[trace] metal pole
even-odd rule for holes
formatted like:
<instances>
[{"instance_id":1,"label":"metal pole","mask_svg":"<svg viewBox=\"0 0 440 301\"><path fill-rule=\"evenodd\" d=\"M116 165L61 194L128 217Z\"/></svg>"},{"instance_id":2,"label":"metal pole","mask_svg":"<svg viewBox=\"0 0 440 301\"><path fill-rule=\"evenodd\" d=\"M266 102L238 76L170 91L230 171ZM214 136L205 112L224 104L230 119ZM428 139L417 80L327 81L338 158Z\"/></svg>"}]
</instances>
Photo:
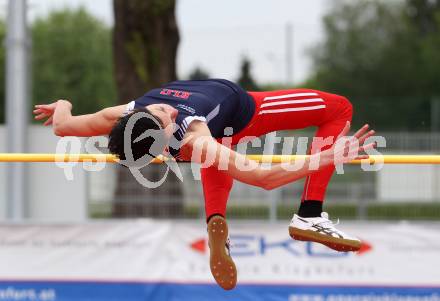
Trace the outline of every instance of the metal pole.
<instances>
[{"instance_id":1,"label":"metal pole","mask_svg":"<svg viewBox=\"0 0 440 301\"><path fill-rule=\"evenodd\" d=\"M277 220L277 212L279 193L280 189L276 190L266 191L265 194L267 202L269 205L269 221L273 223ZM265 138L265 142L264 147L263 154L266 155L270 156L275 154L275 150L276 148L275 144L278 143L276 137L277 139L277 134L276 132L272 132L268 134L267 134ZM267 163L268 166L270 166L270 163ZM265 163L263 163L263 167Z\"/></svg>"},{"instance_id":2,"label":"metal pole","mask_svg":"<svg viewBox=\"0 0 440 301\"><path fill-rule=\"evenodd\" d=\"M440 129L440 115L439 117L440 111L440 99L436 98L432 98L430 102L431 102L431 132L434 133L438 132Z\"/></svg>"},{"instance_id":3,"label":"metal pole","mask_svg":"<svg viewBox=\"0 0 440 301\"><path fill-rule=\"evenodd\" d=\"M285 55L286 63L286 85L291 85L293 82L293 26L290 22L286 24L285 35L285 39L286 47L285 51L286 51Z\"/></svg>"},{"instance_id":4,"label":"metal pole","mask_svg":"<svg viewBox=\"0 0 440 301\"><path fill-rule=\"evenodd\" d=\"M435 141L437 135L440 129L440 99L438 98L432 98L431 101L431 142ZM433 188L432 186L433 194L435 199L438 199L440 195L440 168L437 166L434 167L434 181L432 182Z\"/></svg>"},{"instance_id":5,"label":"metal pole","mask_svg":"<svg viewBox=\"0 0 440 301\"><path fill-rule=\"evenodd\" d=\"M367 199L363 197L362 192L365 188L366 185L362 183L356 185L352 185L353 189L354 189L354 193L352 193L353 197L353 199L358 200L357 207L357 214L358 220L362 220L363 221L367 220L368 216Z\"/></svg>"},{"instance_id":6,"label":"metal pole","mask_svg":"<svg viewBox=\"0 0 440 301\"><path fill-rule=\"evenodd\" d=\"M8 7L6 46L6 114L7 136L7 146L8 152L26 152L26 135L28 120L28 106L27 102L28 90L28 77L27 66L28 60L27 53L28 43L26 21L26 0L9 0ZM20 220L24 218L26 213L25 206L26 201L25 168L24 163L12 163L8 166L7 181L8 179L7 192L7 215L10 220Z\"/></svg>"}]
</instances>

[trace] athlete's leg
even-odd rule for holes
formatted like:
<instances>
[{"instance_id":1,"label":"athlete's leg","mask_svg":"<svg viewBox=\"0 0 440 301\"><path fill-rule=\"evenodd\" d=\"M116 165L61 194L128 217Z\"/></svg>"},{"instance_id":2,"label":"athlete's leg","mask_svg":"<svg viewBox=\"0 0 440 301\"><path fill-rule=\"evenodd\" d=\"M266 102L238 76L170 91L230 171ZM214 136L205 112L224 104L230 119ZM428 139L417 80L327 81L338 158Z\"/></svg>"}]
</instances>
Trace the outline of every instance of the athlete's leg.
<instances>
[{"instance_id":1,"label":"athlete's leg","mask_svg":"<svg viewBox=\"0 0 440 301\"><path fill-rule=\"evenodd\" d=\"M217 169L216 167L210 166L211 167L201 168L201 176L203 188L205 203L205 207L206 219L209 220L209 218L215 215L220 215L225 217L226 213L226 206L230 191L232 187L233 181L232 177L227 174L223 171Z\"/></svg>"},{"instance_id":2,"label":"athlete's leg","mask_svg":"<svg viewBox=\"0 0 440 301\"><path fill-rule=\"evenodd\" d=\"M345 126L347 121L351 121L353 112L352 105L345 97L333 95L327 98L327 106L323 120L319 125L313 142L311 148L311 153L315 153L330 148L332 144L328 144L321 147L321 142L326 139L330 139L334 142L336 138ZM334 166L330 166L307 177L305 183L302 198L302 202L307 201L314 201L323 202L328 184L335 170ZM303 215L309 215L305 217L319 216L321 212L314 212L314 207L311 202L310 209L303 205Z\"/></svg>"},{"instance_id":3,"label":"athlete's leg","mask_svg":"<svg viewBox=\"0 0 440 301\"><path fill-rule=\"evenodd\" d=\"M318 91L302 90L294 90L254 93L250 93L256 100L258 107L257 117L249 128L244 131L240 136L251 135L258 136L275 130L296 129L312 126L318 127L311 149L312 153L331 147L347 121L351 121L352 113L352 106L345 97ZM295 214L289 227L289 232L292 237L299 240L306 240L318 242L340 251L352 251L360 249L360 241L336 229L329 219L327 214L322 213L322 204L329 181L334 171L334 167L328 167L309 176L306 180L300 208L300 215L306 215L305 219ZM242 138L238 135L237 139Z\"/></svg>"},{"instance_id":4,"label":"athlete's leg","mask_svg":"<svg viewBox=\"0 0 440 301\"><path fill-rule=\"evenodd\" d=\"M311 90L289 90L271 92L251 93L256 103L257 109L248 127L233 136L233 145L242 139L251 140L252 135L257 137L272 131L304 128L310 126L319 126L317 137L337 136L342 129L333 123L336 119L342 103L349 103L339 96ZM205 208L208 225L208 230L210 249L210 265L212 274L219 285L227 290L236 286L236 271L234 263L225 250L225 246L227 235L227 226L225 218L226 206L233 181L231 177L214 167L201 168L202 181L205 200ZM321 176L311 178L309 186L307 191L312 192L312 196L319 198L319 205L324 197L325 189L334 170L323 170ZM319 185L320 181L324 184ZM313 151L317 151L316 147Z\"/></svg>"},{"instance_id":5,"label":"athlete's leg","mask_svg":"<svg viewBox=\"0 0 440 301\"><path fill-rule=\"evenodd\" d=\"M338 95L307 89L295 89L265 92L249 92L256 103L256 112L248 127L233 136L233 144L246 137L259 136L273 131L305 128L312 126L319 126L312 147L312 152L320 151L318 142L327 138L334 139L341 131L347 120L351 120L352 112L352 106L346 98ZM205 200L206 219L215 214L225 216L226 204L232 184L232 178L225 173L212 167L201 169L202 180ZM326 188L334 171L334 167L329 167L308 177L305 184L302 200L313 200L321 203L324 199ZM324 150L332 145L323 147Z\"/></svg>"},{"instance_id":6,"label":"athlete's leg","mask_svg":"<svg viewBox=\"0 0 440 301\"><path fill-rule=\"evenodd\" d=\"M311 152L313 153L330 148L345 125L347 121L351 121L352 115L352 106L346 97L314 90L302 89L294 89L292 90L286 90L267 92L250 92L257 104L258 110L251 127L247 128L235 137L235 143L244 136L249 135L259 136L272 131L304 128L317 125L318 129L311 146ZM332 166L315 173L307 177L301 201L310 200L318 201L320 203L324 200L326 189L333 173L335 168Z\"/></svg>"},{"instance_id":7,"label":"athlete's leg","mask_svg":"<svg viewBox=\"0 0 440 301\"><path fill-rule=\"evenodd\" d=\"M228 232L228 226L225 218L226 214L226 206L230 191L233 183L233 179L223 171L217 169L216 167L210 166L211 167L201 168L201 173L205 204L205 210L207 222L208 240L210 255L210 267L212 275L219 286L226 290L229 290L235 287L237 282L237 272L236 267L229 253Z\"/></svg>"}]
</instances>

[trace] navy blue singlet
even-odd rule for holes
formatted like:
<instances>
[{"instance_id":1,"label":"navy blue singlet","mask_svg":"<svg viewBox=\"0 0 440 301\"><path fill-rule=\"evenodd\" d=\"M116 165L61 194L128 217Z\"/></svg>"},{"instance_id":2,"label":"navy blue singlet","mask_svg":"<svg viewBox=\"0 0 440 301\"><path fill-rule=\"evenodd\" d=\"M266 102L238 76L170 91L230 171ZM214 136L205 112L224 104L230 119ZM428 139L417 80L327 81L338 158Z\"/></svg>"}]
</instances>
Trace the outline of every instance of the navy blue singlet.
<instances>
[{"instance_id":1,"label":"navy blue singlet","mask_svg":"<svg viewBox=\"0 0 440 301\"><path fill-rule=\"evenodd\" d=\"M252 98L247 92L237 85L229 81L222 79L203 80L175 81L164 85L160 88L151 90L141 97L131 102L127 106L127 112L131 110L153 104L164 103L170 105L179 111L175 122L179 128L173 135L177 140L179 145L184 136L189 125L192 121L197 120L206 122L214 138L220 138L231 135L230 131L225 135L225 128L232 128L232 134L235 134L245 128L251 120L255 111L255 103ZM170 145L170 154L178 159L179 147Z\"/></svg>"}]
</instances>

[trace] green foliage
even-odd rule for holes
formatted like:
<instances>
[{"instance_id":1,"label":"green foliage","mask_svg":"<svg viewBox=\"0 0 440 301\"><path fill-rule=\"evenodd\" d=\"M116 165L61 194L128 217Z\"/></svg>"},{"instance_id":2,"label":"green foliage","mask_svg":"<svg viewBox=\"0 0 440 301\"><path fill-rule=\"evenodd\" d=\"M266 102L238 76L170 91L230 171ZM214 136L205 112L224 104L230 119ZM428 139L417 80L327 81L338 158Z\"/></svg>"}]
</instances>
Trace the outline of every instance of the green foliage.
<instances>
[{"instance_id":1,"label":"green foliage","mask_svg":"<svg viewBox=\"0 0 440 301\"><path fill-rule=\"evenodd\" d=\"M265 84L260 84L258 87L260 91L269 91L282 90L293 89L297 88L295 84L295 87L294 85L279 83L269 83Z\"/></svg>"},{"instance_id":2,"label":"green foliage","mask_svg":"<svg viewBox=\"0 0 440 301\"><path fill-rule=\"evenodd\" d=\"M440 5L426 9L430 1L426 0L411 0L405 3L393 1L363 0L359 1L339 1L324 19L326 40L314 50L313 55L315 74L307 83L312 87L348 96L355 106L355 120L358 124L362 122L369 122L379 129L428 129L430 125L430 100L440 96L440 86L437 81L440 76L440 44L439 21Z\"/></svg>"},{"instance_id":3,"label":"green foliage","mask_svg":"<svg viewBox=\"0 0 440 301\"><path fill-rule=\"evenodd\" d=\"M175 5L174 0L153 0L151 4L152 4L152 10L154 14L159 16L163 14L168 10Z\"/></svg>"},{"instance_id":4,"label":"green foliage","mask_svg":"<svg viewBox=\"0 0 440 301\"><path fill-rule=\"evenodd\" d=\"M251 91L258 91L259 89L251 73L251 62L248 58L244 57L242 60L240 69L241 71L238 81L237 81L240 86L246 90Z\"/></svg>"},{"instance_id":5,"label":"green foliage","mask_svg":"<svg viewBox=\"0 0 440 301\"><path fill-rule=\"evenodd\" d=\"M440 204L436 202L423 203L418 200L412 202L398 203L369 203L365 204L365 218L368 220L403 220L438 221L440 217ZM269 210L269 206L265 205L230 205L227 210L228 219L237 219L268 220L270 215ZM359 204L353 203L330 203L325 205L325 210L331 216L337 216L344 219L355 220L359 218ZM289 220L294 212L298 212L298 203L291 205L279 204L277 207L277 220ZM184 218L199 218L203 216L203 208L197 205L187 205L184 209ZM99 218L109 217L108 210L97 207L91 209L92 215Z\"/></svg>"},{"instance_id":6,"label":"green foliage","mask_svg":"<svg viewBox=\"0 0 440 301\"><path fill-rule=\"evenodd\" d=\"M210 77L209 73L201 68L199 67L197 67L190 73L189 78L191 80L200 80L209 79Z\"/></svg>"},{"instance_id":7,"label":"green foliage","mask_svg":"<svg viewBox=\"0 0 440 301\"><path fill-rule=\"evenodd\" d=\"M93 112L115 103L115 91L113 75L111 40L111 30L104 24L88 13L83 8L75 10L67 9L51 13L49 16L36 20L31 29L33 41L32 61L33 81L32 87L34 103L47 103L62 98L72 100L75 115Z\"/></svg>"}]
</instances>

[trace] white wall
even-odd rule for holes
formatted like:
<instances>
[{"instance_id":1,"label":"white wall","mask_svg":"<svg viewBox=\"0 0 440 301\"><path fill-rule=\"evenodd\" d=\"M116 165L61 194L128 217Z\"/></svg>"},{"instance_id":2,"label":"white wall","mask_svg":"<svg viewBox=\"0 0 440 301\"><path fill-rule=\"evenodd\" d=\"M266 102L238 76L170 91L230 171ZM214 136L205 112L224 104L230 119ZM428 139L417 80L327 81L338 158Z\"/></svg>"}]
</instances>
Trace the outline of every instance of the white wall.
<instances>
[{"instance_id":1,"label":"white wall","mask_svg":"<svg viewBox=\"0 0 440 301\"><path fill-rule=\"evenodd\" d=\"M384 201L413 201L417 200L424 201L440 200L440 166L434 165L387 165L378 173L377 190L378 199Z\"/></svg>"},{"instance_id":2,"label":"white wall","mask_svg":"<svg viewBox=\"0 0 440 301\"><path fill-rule=\"evenodd\" d=\"M66 180L63 169L58 167L53 163L29 163L26 165L28 175L26 189L28 200L28 218L37 221L81 221L87 219L87 172L78 165L73 168L73 181ZM54 153L59 138L54 136L50 128L39 126L31 126L28 135L28 144L29 148L28 152L37 153ZM7 195L6 186L6 163L0 163L0 218L5 220L6 214ZM0 152L6 152L6 148L5 144L6 140L4 127L0 127Z\"/></svg>"}]
</instances>

